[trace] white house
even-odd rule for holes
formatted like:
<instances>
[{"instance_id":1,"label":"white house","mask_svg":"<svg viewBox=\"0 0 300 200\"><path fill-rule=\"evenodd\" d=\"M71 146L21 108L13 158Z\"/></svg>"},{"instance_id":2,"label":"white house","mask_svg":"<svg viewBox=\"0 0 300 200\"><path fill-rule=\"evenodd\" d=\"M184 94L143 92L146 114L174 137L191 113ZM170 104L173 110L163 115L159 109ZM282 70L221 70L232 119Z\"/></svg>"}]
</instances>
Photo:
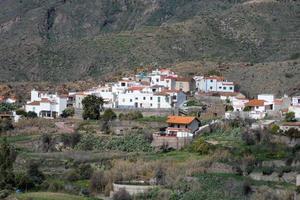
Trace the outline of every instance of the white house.
<instances>
[{"instance_id":1,"label":"white house","mask_svg":"<svg viewBox=\"0 0 300 200\"><path fill-rule=\"evenodd\" d=\"M296 97L292 97L292 105L295 106L300 106L300 96L294 96Z\"/></svg>"},{"instance_id":2,"label":"white house","mask_svg":"<svg viewBox=\"0 0 300 200\"><path fill-rule=\"evenodd\" d=\"M175 89L176 84L176 80L175 80L178 76L173 72L168 69L162 69L158 70L158 69L151 72L148 76L150 80L150 86L156 86L154 85L161 86L162 86L166 88L167 89L172 90L170 89Z\"/></svg>"},{"instance_id":3,"label":"white house","mask_svg":"<svg viewBox=\"0 0 300 200\"><path fill-rule=\"evenodd\" d=\"M224 79L224 77L218 76L196 76L194 77L196 88L196 90L202 92L234 92L235 88L234 83L232 82L230 82Z\"/></svg>"},{"instance_id":4,"label":"white house","mask_svg":"<svg viewBox=\"0 0 300 200\"><path fill-rule=\"evenodd\" d=\"M65 108L66 110L68 97L66 96L56 94L58 93L53 94L49 94L49 93L32 90L31 93L31 100L26 103L25 108L26 112L30 112L28 111L35 112L39 117L54 118L55 118L62 114L62 113Z\"/></svg>"},{"instance_id":5,"label":"white house","mask_svg":"<svg viewBox=\"0 0 300 200\"><path fill-rule=\"evenodd\" d=\"M165 90L165 91L160 89L162 88L157 88L141 86L137 86L135 87L131 87L124 93L120 93L117 98L118 104L118 108L170 108L175 107L182 103L186 100L186 96L183 92L179 91Z\"/></svg>"}]
</instances>

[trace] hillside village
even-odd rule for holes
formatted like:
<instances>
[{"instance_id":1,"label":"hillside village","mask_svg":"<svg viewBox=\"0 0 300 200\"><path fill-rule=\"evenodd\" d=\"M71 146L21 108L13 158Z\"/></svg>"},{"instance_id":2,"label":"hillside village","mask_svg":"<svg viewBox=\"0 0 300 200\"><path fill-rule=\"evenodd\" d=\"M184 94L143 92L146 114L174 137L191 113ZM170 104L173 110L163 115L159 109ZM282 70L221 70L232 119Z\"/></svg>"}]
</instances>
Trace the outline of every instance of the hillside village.
<instances>
[{"instance_id":1,"label":"hillside village","mask_svg":"<svg viewBox=\"0 0 300 200\"><path fill-rule=\"evenodd\" d=\"M242 139L247 143L255 144L257 139L259 144L267 134L263 131L269 131L274 137L274 144L296 149L293 155L290 169L277 177L269 178L273 173L262 172L262 175L253 172L248 174L251 180L259 181L282 181L299 187L300 183L299 164L297 149L300 144L300 96L287 96L277 97L273 94L259 94L254 100L239 92L234 82L228 80L219 74L201 75L190 77L183 77L169 69L162 68L151 71L143 71L121 79L116 82L110 82L82 91L71 91L63 94L32 90L28 101L24 105L20 105L15 97L1 97L0 118L3 122L11 121L13 127L24 126L25 120L47 120L42 123L52 123L51 129L55 129L53 136L47 135L49 141L46 152L55 151L63 152L71 148L63 142L58 142L57 139L51 138L58 134L74 134L78 131L85 134L80 137L86 140L99 140L103 146L110 145L110 142L96 137L109 134L114 138L126 138L127 142L139 143L139 134L131 135L137 131L146 131L151 141L148 145L142 144L142 150L136 150L143 152L152 150L166 152L184 152L188 149L193 149L196 144L200 145L196 151L201 154L207 154L218 146L227 149L229 143L239 142L240 138L236 138L231 141L222 141L221 137L228 128L232 131L252 131L254 135L242 135ZM145 192L154 187L152 186L131 190L129 186L122 186L123 182L119 180L109 184L110 197L112 197L124 188L132 196ZM12 137L15 133L6 126L2 126L1 130ZM118 150L124 143L117 143L115 147L105 147L105 151ZM80 146L75 147L81 150L97 148L90 144L86 147ZM87 105L87 99L98 103L91 105ZM39 130L45 131L42 125L37 125ZM87 111L96 113L96 115L87 115ZM298 193L289 193L296 199ZM273 168L283 168L272 163ZM284 173L289 177L281 180ZM261 166L253 161L255 168ZM95 124L94 119L101 121ZM269 162L269 158L261 162ZM96 127L91 131L89 127ZM265 148L264 153L270 151ZM36 129L32 126L32 131Z\"/></svg>"}]
</instances>

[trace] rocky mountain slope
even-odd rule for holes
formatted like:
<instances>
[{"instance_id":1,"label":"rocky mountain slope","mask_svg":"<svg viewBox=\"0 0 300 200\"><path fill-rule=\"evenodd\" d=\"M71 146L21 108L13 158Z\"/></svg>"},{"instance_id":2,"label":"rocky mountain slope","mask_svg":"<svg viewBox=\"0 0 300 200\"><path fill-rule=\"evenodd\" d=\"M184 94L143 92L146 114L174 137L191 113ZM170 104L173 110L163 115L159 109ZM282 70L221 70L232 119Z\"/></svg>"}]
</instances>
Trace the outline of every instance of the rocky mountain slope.
<instances>
[{"instance_id":1,"label":"rocky mountain slope","mask_svg":"<svg viewBox=\"0 0 300 200\"><path fill-rule=\"evenodd\" d=\"M300 1L251 0L104 0L0 0L0 81L70 81L84 79L91 77L98 79L105 74L150 64L172 66L180 63L191 62L242 63L241 66L247 63L253 66L250 70L263 63L269 66L262 75L268 76L280 69L283 81L271 91L276 91L284 84L288 84L288 90L300 84L299 79L295 79L296 83L287 80L284 74L289 72L293 66L293 76L299 77L300 69L299 65L300 53ZM239 81L240 74L236 74L234 70L230 70L229 77ZM262 80L254 75L251 81L256 80L265 85L267 80Z\"/></svg>"}]
</instances>

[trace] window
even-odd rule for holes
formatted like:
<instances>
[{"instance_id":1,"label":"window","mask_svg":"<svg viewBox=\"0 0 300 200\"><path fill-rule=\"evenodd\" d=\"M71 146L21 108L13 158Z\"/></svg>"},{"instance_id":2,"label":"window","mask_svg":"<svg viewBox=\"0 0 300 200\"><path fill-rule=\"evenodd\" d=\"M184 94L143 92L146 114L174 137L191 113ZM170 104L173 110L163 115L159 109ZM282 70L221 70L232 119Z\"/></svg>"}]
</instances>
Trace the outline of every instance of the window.
<instances>
[{"instance_id":1,"label":"window","mask_svg":"<svg viewBox=\"0 0 300 200\"><path fill-rule=\"evenodd\" d=\"M260 106L256 106L256 109L260 108L258 107Z\"/></svg>"},{"instance_id":2,"label":"window","mask_svg":"<svg viewBox=\"0 0 300 200\"><path fill-rule=\"evenodd\" d=\"M135 100L138 100L138 97L136 97Z\"/></svg>"},{"instance_id":3,"label":"window","mask_svg":"<svg viewBox=\"0 0 300 200\"><path fill-rule=\"evenodd\" d=\"M159 98L161 97L158 97L158 101L159 103L161 99Z\"/></svg>"},{"instance_id":4,"label":"window","mask_svg":"<svg viewBox=\"0 0 300 200\"><path fill-rule=\"evenodd\" d=\"M150 100L153 100L153 97L150 97Z\"/></svg>"},{"instance_id":5,"label":"window","mask_svg":"<svg viewBox=\"0 0 300 200\"><path fill-rule=\"evenodd\" d=\"M212 90L213 88L211 85L210 89Z\"/></svg>"},{"instance_id":6,"label":"window","mask_svg":"<svg viewBox=\"0 0 300 200\"><path fill-rule=\"evenodd\" d=\"M223 86L223 90L226 90L228 88L224 87Z\"/></svg>"},{"instance_id":7,"label":"window","mask_svg":"<svg viewBox=\"0 0 300 200\"><path fill-rule=\"evenodd\" d=\"M123 81L121 84L122 88L123 87L126 85Z\"/></svg>"},{"instance_id":8,"label":"window","mask_svg":"<svg viewBox=\"0 0 300 200\"><path fill-rule=\"evenodd\" d=\"M222 89L221 85L219 88L220 89Z\"/></svg>"},{"instance_id":9,"label":"window","mask_svg":"<svg viewBox=\"0 0 300 200\"><path fill-rule=\"evenodd\" d=\"M125 102L125 99L123 98L122 102Z\"/></svg>"},{"instance_id":10,"label":"window","mask_svg":"<svg viewBox=\"0 0 300 200\"><path fill-rule=\"evenodd\" d=\"M210 80L210 82L213 82L213 80Z\"/></svg>"},{"instance_id":11,"label":"window","mask_svg":"<svg viewBox=\"0 0 300 200\"><path fill-rule=\"evenodd\" d=\"M159 79L156 79L156 82L159 82Z\"/></svg>"},{"instance_id":12,"label":"window","mask_svg":"<svg viewBox=\"0 0 300 200\"><path fill-rule=\"evenodd\" d=\"M143 97L143 100L146 100L146 97Z\"/></svg>"},{"instance_id":13,"label":"window","mask_svg":"<svg viewBox=\"0 0 300 200\"><path fill-rule=\"evenodd\" d=\"M154 105L151 103L150 106L151 107Z\"/></svg>"},{"instance_id":14,"label":"window","mask_svg":"<svg viewBox=\"0 0 300 200\"><path fill-rule=\"evenodd\" d=\"M230 87L230 90L234 89L232 88L234 87Z\"/></svg>"},{"instance_id":15,"label":"window","mask_svg":"<svg viewBox=\"0 0 300 200\"><path fill-rule=\"evenodd\" d=\"M132 102L132 99L130 99L130 102Z\"/></svg>"}]
</instances>

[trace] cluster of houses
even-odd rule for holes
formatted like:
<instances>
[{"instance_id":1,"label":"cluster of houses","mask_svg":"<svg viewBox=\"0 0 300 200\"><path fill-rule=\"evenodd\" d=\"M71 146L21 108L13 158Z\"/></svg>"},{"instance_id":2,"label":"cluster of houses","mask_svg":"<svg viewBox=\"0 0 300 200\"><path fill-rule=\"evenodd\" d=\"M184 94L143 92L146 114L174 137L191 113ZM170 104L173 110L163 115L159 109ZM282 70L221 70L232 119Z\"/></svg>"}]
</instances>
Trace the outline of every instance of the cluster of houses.
<instances>
[{"instance_id":1,"label":"cluster of houses","mask_svg":"<svg viewBox=\"0 0 300 200\"><path fill-rule=\"evenodd\" d=\"M258 120L266 118L268 116L283 115L288 112L295 112L295 119L300 119L300 96L291 97L285 96L277 98L272 94L260 94L254 99L248 99L242 94L235 91L235 83L226 80L220 76L195 76L192 78L181 77L169 69L157 69L148 73L144 72L139 73L130 77L125 77L116 82L112 82L89 89L85 91L75 92L69 92L68 94L60 95L56 93L52 94L47 92L32 90L30 99L24 107L26 112L35 112L39 117L48 118L56 118L60 116L67 107L73 107L79 111L83 109L82 100L89 95L93 95L104 98L104 108L123 109L164 109L181 108L185 106L189 96L198 95L211 96L216 93L224 103L228 109L225 113L225 119L244 118L250 118ZM169 116L167 121L168 127L156 137L157 141L165 142L166 138L170 143L171 138L175 138L173 146L178 148L178 140L185 138L190 139L199 131L200 123L197 118L188 116ZM17 102L15 98L0 98L0 102L13 103Z\"/></svg>"},{"instance_id":2,"label":"cluster of houses","mask_svg":"<svg viewBox=\"0 0 300 200\"><path fill-rule=\"evenodd\" d=\"M271 94L260 94L254 99L248 99L240 93L232 93L230 94L225 94L221 95L221 99L225 101L232 106L232 110L227 111L225 114L225 118L229 119L238 117L243 118L262 119L268 116L284 115L286 113L291 112L295 112L295 119L300 119L300 96L296 96L291 98L286 95L280 98L275 98L275 95Z\"/></svg>"},{"instance_id":3,"label":"cluster of houses","mask_svg":"<svg viewBox=\"0 0 300 200\"><path fill-rule=\"evenodd\" d=\"M83 108L82 101L87 95L95 95L104 99L104 108L127 109L162 109L179 108L187 99L187 95L194 91L201 92L223 92L234 93L234 83L226 81L223 77L213 76L196 76L193 78L185 78L180 76L168 69L156 69L149 73L142 72L131 77L125 77L116 82L98 86L85 91L77 92L71 92L66 95L51 94L44 92L33 90L31 92L31 99L26 104L25 109L27 112L31 111L37 113L39 117L53 118L57 117L61 114L63 110L69 106L73 106L74 108L79 110Z\"/></svg>"}]
</instances>

